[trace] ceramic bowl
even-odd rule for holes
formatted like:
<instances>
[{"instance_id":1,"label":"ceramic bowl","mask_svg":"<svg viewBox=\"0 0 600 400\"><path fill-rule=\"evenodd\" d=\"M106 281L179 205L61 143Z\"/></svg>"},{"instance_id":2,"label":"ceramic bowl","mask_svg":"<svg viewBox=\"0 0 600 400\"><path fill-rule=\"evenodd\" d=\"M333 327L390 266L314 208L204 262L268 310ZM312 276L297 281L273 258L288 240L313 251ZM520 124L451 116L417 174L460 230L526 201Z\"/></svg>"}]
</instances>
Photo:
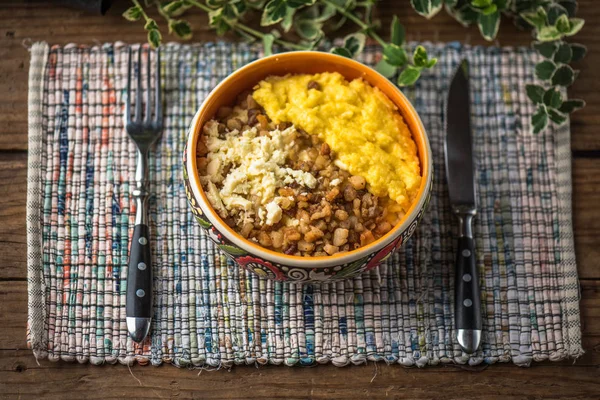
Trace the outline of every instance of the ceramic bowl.
<instances>
[{"instance_id":1,"label":"ceramic bowl","mask_svg":"<svg viewBox=\"0 0 600 400\"><path fill-rule=\"evenodd\" d=\"M432 185L432 159L430 145L422 123L414 108L398 88L387 79L372 69L356 61L329 53L302 51L272 55L253 62L237 70L219 84L208 96L199 109L190 126L184 157L184 185L191 209L197 221L224 254L251 272L275 280L308 282L340 280L350 278L375 267L384 261L414 233L428 203ZM409 128L417 145L423 179L416 199L402 220L389 233L370 244L349 252L326 257L312 257L290 256L266 249L245 239L226 224L212 208L201 186L196 163L196 149L202 126L213 117L221 106L229 106L235 103L236 96L243 91L251 88L269 75L284 75L290 73L338 72L349 80L361 78L385 93L398 108Z\"/></svg>"}]
</instances>

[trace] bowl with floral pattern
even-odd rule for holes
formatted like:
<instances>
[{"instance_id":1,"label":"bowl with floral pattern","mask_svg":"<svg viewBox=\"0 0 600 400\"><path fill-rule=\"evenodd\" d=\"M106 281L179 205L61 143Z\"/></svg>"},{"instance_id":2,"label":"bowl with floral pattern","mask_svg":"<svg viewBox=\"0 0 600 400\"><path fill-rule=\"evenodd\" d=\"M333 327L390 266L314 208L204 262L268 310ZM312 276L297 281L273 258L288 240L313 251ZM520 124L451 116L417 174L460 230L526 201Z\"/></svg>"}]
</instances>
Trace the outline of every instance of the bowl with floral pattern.
<instances>
[{"instance_id":1,"label":"bowl with floral pattern","mask_svg":"<svg viewBox=\"0 0 600 400\"><path fill-rule=\"evenodd\" d=\"M202 104L190 125L183 160L183 174L184 186L191 210L198 223L221 251L240 266L260 276L275 280L295 282L324 282L351 278L376 267L387 259L410 238L415 231L427 207L432 187L432 159L430 145L423 125L413 106L398 88L387 79L372 69L354 60L328 53L303 51L272 55L253 62L237 70L215 87ZM349 81L360 77L372 86L377 88L394 103L409 129L416 146L420 164L421 178L417 196L399 222L387 233L373 242L353 250L326 256L307 256L289 255L262 247L259 243L246 239L223 220L211 205L201 183L197 162L197 148L204 124L216 115L220 107L232 105L239 93L251 89L259 82L269 76L283 76L287 74L315 74L323 72L338 72Z\"/></svg>"}]
</instances>

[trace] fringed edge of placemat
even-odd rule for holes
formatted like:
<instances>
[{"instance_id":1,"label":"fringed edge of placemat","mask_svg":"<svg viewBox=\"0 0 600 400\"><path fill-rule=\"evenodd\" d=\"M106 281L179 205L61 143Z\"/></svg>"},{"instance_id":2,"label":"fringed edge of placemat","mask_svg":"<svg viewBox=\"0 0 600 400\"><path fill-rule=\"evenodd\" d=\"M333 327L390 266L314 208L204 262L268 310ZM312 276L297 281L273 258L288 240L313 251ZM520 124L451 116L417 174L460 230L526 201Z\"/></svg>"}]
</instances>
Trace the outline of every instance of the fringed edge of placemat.
<instances>
[{"instance_id":1,"label":"fringed edge of placemat","mask_svg":"<svg viewBox=\"0 0 600 400\"><path fill-rule=\"evenodd\" d=\"M42 105L45 70L49 52L49 47L46 42L34 43L30 49L31 57L29 75L28 104L28 134L27 205L26 223L27 231L28 311L27 333L28 343L36 359L47 358L46 343L44 339L46 313L44 297L45 293L44 281L42 276L41 217L40 213L41 205L42 143L42 126L43 120Z\"/></svg>"},{"instance_id":2,"label":"fringed edge of placemat","mask_svg":"<svg viewBox=\"0 0 600 400\"><path fill-rule=\"evenodd\" d=\"M571 273L564 274L563 289L565 293L561 302L563 321L562 330L566 343L576 343L569 346L566 352L568 357L575 359L581 356L585 353L582 346L580 312L579 307L573 307L573 304L578 304L581 299L580 283L576 267L574 236L572 222L572 175L571 140L569 127L570 119L566 124L559 128L555 129L556 140L558 144L557 149L557 169L558 173L557 182L558 201L560 230L561 234L560 240L565 248L564 252L569 258L563 260L562 267L567 264L571 266ZM556 360L550 358L551 361L557 361L561 358ZM571 215L571 219L566 218Z\"/></svg>"}]
</instances>

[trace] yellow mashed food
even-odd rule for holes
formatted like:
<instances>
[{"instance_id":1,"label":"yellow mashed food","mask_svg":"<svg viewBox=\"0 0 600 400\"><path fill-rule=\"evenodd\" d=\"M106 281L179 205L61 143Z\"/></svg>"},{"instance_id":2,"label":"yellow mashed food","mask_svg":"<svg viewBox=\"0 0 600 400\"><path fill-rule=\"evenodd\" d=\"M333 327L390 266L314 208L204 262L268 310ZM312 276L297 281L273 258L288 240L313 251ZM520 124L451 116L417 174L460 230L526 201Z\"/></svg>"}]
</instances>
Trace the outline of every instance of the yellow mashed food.
<instances>
[{"instance_id":1,"label":"yellow mashed food","mask_svg":"<svg viewBox=\"0 0 600 400\"><path fill-rule=\"evenodd\" d=\"M394 104L378 89L359 79L348 82L340 73L322 73L313 75L299 75L273 76L259 82L252 96L265 110L270 119L275 123L289 122L311 134L317 135L335 151L339 166L354 175L363 176L368 184L367 189L373 194L379 196L388 196L407 211L417 194L421 182L420 167L416 146L407 127ZM311 80L319 85L311 84L311 89L306 88Z\"/></svg>"}]
</instances>

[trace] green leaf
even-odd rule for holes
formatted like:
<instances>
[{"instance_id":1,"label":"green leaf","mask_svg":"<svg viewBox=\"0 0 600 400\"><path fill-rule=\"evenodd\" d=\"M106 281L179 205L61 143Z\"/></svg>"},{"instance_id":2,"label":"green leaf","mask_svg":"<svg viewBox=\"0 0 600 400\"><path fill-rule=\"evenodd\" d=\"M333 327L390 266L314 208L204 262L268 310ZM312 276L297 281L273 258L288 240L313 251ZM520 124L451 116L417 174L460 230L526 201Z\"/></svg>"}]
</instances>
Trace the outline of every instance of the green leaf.
<instances>
[{"instance_id":1,"label":"green leaf","mask_svg":"<svg viewBox=\"0 0 600 400\"><path fill-rule=\"evenodd\" d=\"M547 13L547 19L549 24L554 26L557 22L557 21L560 16L565 15L565 17L568 17L568 13L566 9L560 5L556 3L550 3L546 9Z\"/></svg>"},{"instance_id":2,"label":"green leaf","mask_svg":"<svg viewBox=\"0 0 600 400\"><path fill-rule=\"evenodd\" d=\"M564 8L565 8L567 12L569 17L575 17L577 10L577 1L575 0L559 0L558 3L559 4Z\"/></svg>"},{"instance_id":3,"label":"green leaf","mask_svg":"<svg viewBox=\"0 0 600 400\"><path fill-rule=\"evenodd\" d=\"M446 7L447 12L457 20L461 24L466 27L474 23L476 23L479 17L479 13L474 8L468 7L463 7L459 9L454 9Z\"/></svg>"},{"instance_id":4,"label":"green leaf","mask_svg":"<svg viewBox=\"0 0 600 400\"><path fill-rule=\"evenodd\" d=\"M551 80L552 84L553 85L568 86L572 84L575 78L575 74L573 69L568 65L561 65L554 73Z\"/></svg>"},{"instance_id":5,"label":"green leaf","mask_svg":"<svg viewBox=\"0 0 600 400\"><path fill-rule=\"evenodd\" d=\"M173 1L161 7L163 12L170 17L177 17L183 14L183 13L192 6L181 0L177 1Z\"/></svg>"},{"instance_id":6,"label":"green leaf","mask_svg":"<svg viewBox=\"0 0 600 400\"><path fill-rule=\"evenodd\" d=\"M431 18L435 15L441 10L443 1L441 0L411 0L411 4L415 11L419 14L427 18Z\"/></svg>"},{"instance_id":7,"label":"green leaf","mask_svg":"<svg viewBox=\"0 0 600 400\"><path fill-rule=\"evenodd\" d=\"M272 34L265 34L262 39L264 51L264 56L268 56L272 54L272 47L275 40L275 36Z\"/></svg>"},{"instance_id":8,"label":"green leaf","mask_svg":"<svg viewBox=\"0 0 600 400\"><path fill-rule=\"evenodd\" d=\"M220 9L209 12L209 22L210 26L214 28L219 36L224 34L229 31L231 27L227 21L222 17L221 10L223 9Z\"/></svg>"},{"instance_id":9,"label":"green leaf","mask_svg":"<svg viewBox=\"0 0 600 400\"><path fill-rule=\"evenodd\" d=\"M150 18L146 22L144 29L148 31L154 30L158 30L159 28L155 20Z\"/></svg>"},{"instance_id":10,"label":"green leaf","mask_svg":"<svg viewBox=\"0 0 600 400\"><path fill-rule=\"evenodd\" d=\"M579 109L583 108L586 104L584 100L576 99L570 99L563 102L558 110L563 113L568 114L569 114Z\"/></svg>"},{"instance_id":11,"label":"green leaf","mask_svg":"<svg viewBox=\"0 0 600 400\"><path fill-rule=\"evenodd\" d=\"M572 36L576 34L581 30L584 25L585 21L583 19L577 18L572 18L570 19L569 20L569 28L567 32L564 32L566 36Z\"/></svg>"},{"instance_id":12,"label":"green leaf","mask_svg":"<svg viewBox=\"0 0 600 400\"><path fill-rule=\"evenodd\" d=\"M390 42L401 47L404 43L405 39L405 29L403 25L399 21L396 15L394 15L391 25L391 35Z\"/></svg>"},{"instance_id":13,"label":"green leaf","mask_svg":"<svg viewBox=\"0 0 600 400\"><path fill-rule=\"evenodd\" d=\"M331 49L331 53L341 56L349 58L352 58L352 55L346 48L342 47L335 47Z\"/></svg>"},{"instance_id":14,"label":"green leaf","mask_svg":"<svg viewBox=\"0 0 600 400\"><path fill-rule=\"evenodd\" d=\"M500 13L497 11L488 15L480 14L478 20L478 26L481 33L484 38L489 41L493 40L496 36L499 28L500 18Z\"/></svg>"},{"instance_id":15,"label":"green leaf","mask_svg":"<svg viewBox=\"0 0 600 400\"><path fill-rule=\"evenodd\" d=\"M351 53L353 57L361 52L364 47L366 39L366 35L362 33L356 33L348 35L344 38L344 43L343 47L347 49Z\"/></svg>"},{"instance_id":16,"label":"green leaf","mask_svg":"<svg viewBox=\"0 0 600 400\"><path fill-rule=\"evenodd\" d=\"M397 67L390 64L382 58L375 66L375 70L387 78L391 78L397 71Z\"/></svg>"},{"instance_id":17,"label":"green leaf","mask_svg":"<svg viewBox=\"0 0 600 400\"><path fill-rule=\"evenodd\" d=\"M559 90L558 90L554 88L550 88L544 93L543 98L543 103L547 106L553 108L559 108L562 103L562 96Z\"/></svg>"},{"instance_id":18,"label":"green leaf","mask_svg":"<svg viewBox=\"0 0 600 400\"><path fill-rule=\"evenodd\" d=\"M192 36L192 30L190 25L187 21L179 20L169 20L169 33L173 33L180 38L184 40L189 40Z\"/></svg>"},{"instance_id":19,"label":"green leaf","mask_svg":"<svg viewBox=\"0 0 600 400\"><path fill-rule=\"evenodd\" d=\"M267 26L272 25L281 21L285 17L286 13L287 5L285 0L272 0L266 4L261 20L261 26Z\"/></svg>"},{"instance_id":20,"label":"green leaf","mask_svg":"<svg viewBox=\"0 0 600 400\"><path fill-rule=\"evenodd\" d=\"M550 79L553 75L556 69L556 65L551 61L550 60L546 60L539 63L535 66L535 72L537 77L542 80L546 80Z\"/></svg>"},{"instance_id":21,"label":"green leaf","mask_svg":"<svg viewBox=\"0 0 600 400\"><path fill-rule=\"evenodd\" d=\"M280 24L284 31L285 32L289 32L293 24L293 21L296 10L295 8L287 7L286 12L286 14L282 20Z\"/></svg>"},{"instance_id":22,"label":"green leaf","mask_svg":"<svg viewBox=\"0 0 600 400\"><path fill-rule=\"evenodd\" d=\"M159 30L155 29L153 29L148 31L148 41L151 46L151 47L155 49L159 47L162 40L162 36Z\"/></svg>"},{"instance_id":23,"label":"green leaf","mask_svg":"<svg viewBox=\"0 0 600 400\"><path fill-rule=\"evenodd\" d=\"M568 17L564 14L557 19L557 20L555 24L554 24L559 33L566 33L569 31L570 27L570 23Z\"/></svg>"},{"instance_id":24,"label":"green leaf","mask_svg":"<svg viewBox=\"0 0 600 400\"><path fill-rule=\"evenodd\" d=\"M532 11L522 12L518 15L535 28L539 31L543 27L547 24L547 16L545 10L541 7L537 7L536 11Z\"/></svg>"},{"instance_id":25,"label":"green leaf","mask_svg":"<svg viewBox=\"0 0 600 400\"><path fill-rule=\"evenodd\" d=\"M437 64L438 60L437 58L433 58L429 59L425 67L427 68L431 68Z\"/></svg>"},{"instance_id":26,"label":"green leaf","mask_svg":"<svg viewBox=\"0 0 600 400\"><path fill-rule=\"evenodd\" d=\"M415 66L420 67L424 67L426 66L428 61L428 57L426 49L422 46L418 45L415 49L413 56L413 62Z\"/></svg>"},{"instance_id":27,"label":"green leaf","mask_svg":"<svg viewBox=\"0 0 600 400\"><path fill-rule=\"evenodd\" d=\"M221 10L222 19L223 18L228 22L236 21L239 16L238 10L236 6L233 4L226 4Z\"/></svg>"},{"instance_id":28,"label":"green leaf","mask_svg":"<svg viewBox=\"0 0 600 400\"><path fill-rule=\"evenodd\" d=\"M293 8L297 8L314 4L315 2L315 0L287 0L287 4L288 6Z\"/></svg>"},{"instance_id":29,"label":"green leaf","mask_svg":"<svg viewBox=\"0 0 600 400\"><path fill-rule=\"evenodd\" d=\"M581 44L573 43L574 44L570 44L572 52L572 57L571 62L574 62L579 61L584 58L587 52L587 47Z\"/></svg>"},{"instance_id":30,"label":"green leaf","mask_svg":"<svg viewBox=\"0 0 600 400\"><path fill-rule=\"evenodd\" d=\"M400 86L408 86L412 85L417 81L421 74L421 68L415 67L410 65L402 71L398 78L397 83Z\"/></svg>"},{"instance_id":31,"label":"green leaf","mask_svg":"<svg viewBox=\"0 0 600 400\"><path fill-rule=\"evenodd\" d=\"M554 62L559 63L567 64L571 62L573 55L573 53L571 47L568 43L561 43L555 55L554 56Z\"/></svg>"},{"instance_id":32,"label":"green leaf","mask_svg":"<svg viewBox=\"0 0 600 400\"><path fill-rule=\"evenodd\" d=\"M136 21L140 19L142 15L142 10L139 6L134 6L129 8L122 14L123 17L129 21Z\"/></svg>"},{"instance_id":33,"label":"green leaf","mask_svg":"<svg viewBox=\"0 0 600 400\"><path fill-rule=\"evenodd\" d=\"M553 42L534 42L533 46L538 52L539 53L546 58L552 59L558 47L557 43Z\"/></svg>"},{"instance_id":34,"label":"green leaf","mask_svg":"<svg viewBox=\"0 0 600 400\"><path fill-rule=\"evenodd\" d=\"M296 22L295 29L299 36L307 40L314 40L318 38L323 34L321 28L322 24L318 23L313 20L303 19Z\"/></svg>"},{"instance_id":35,"label":"green leaf","mask_svg":"<svg viewBox=\"0 0 600 400\"><path fill-rule=\"evenodd\" d=\"M548 116L547 109L545 105L541 104L538 109L533 115L531 121L534 133L537 134L544 130L548 125Z\"/></svg>"},{"instance_id":36,"label":"green leaf","mask_svg":"<svg viewBox=\"0 0 600 400\"><path fill-rule=\"evenodd\" d=\"M481 11L483 15L490 15L498 11L498 9L496 5L494 4L492 4Z\"/></svg>"},{"instance_id":37,"label":"green leaf","mask_svg":"<svg viewBox=\"0 0 600 400\"><path fill-rule=\"evenodd\" d=\"M506 10L509 6L510 0L495 0L495 3L498 9L498 10L502 11Z\"/></svg>"},{"instance_id":38,"label":"green leaf","mask_svg":"<svg viewBox=\"0 0 600 400\"><path fill-rule=\"evenodd\" d=\"M563 34L559 32L557 28L553 26L543 26L537 33L537 38L538 40L543 42L552 41L560 39L563 35Z\"/></svg>"},{"instance_id":39,"label":"green leaf","mask_svg":"<svg viewBox=\"0 0 600 400\"><path fill-rule=\"evenodd\" d=\"M206 2L208 6L213 7L220 7L227 3L227 0L207 0Z\"/></svg>"},{"instance_id":40,"label":"green leaf","mask_svg":"<svg viewBox=\"0 0 600 400\"><path fill-rule=\"evenodd\" d=\"M526 85L526 91L527 95L532 102L536 104L538 104L543 102L543 98L545 91L543 87L538 85L537 85L530 84Z\"/></svg>"},{"instance_id":41,"label":"green leaf","mask_svg":"<svg viewBox=\"0 0 600 400\"><path fill-rule=\"evenodd\" d=\"M408 60L407 55L405 49L397 45L393 44L389 44L383 47L383 56L386 61L390 64L394 66L402 67L406 64Z\"/></svg>"},{"instance_id":42,"label":"green leaf","mask_svg":"<svg viewBox=\"0 0 600 400\"><path fill-rule=\"evenodd\" d=\"M485 8L491 5L492 5L492 0L471 0L471 5L472 5L479 8Z\"/></svg>"},{"instance_id":43,"label":"green leaf","mask_svg":"<svg viewBox=\"0 0 600 400\"><path fill-rule=\"evenodd\" d=\"M563 114L552 108L548 108L547 112L550 119L551 120L558 125L562 125L567 119L566 115Z\"/></svg>"}]
</instances>

